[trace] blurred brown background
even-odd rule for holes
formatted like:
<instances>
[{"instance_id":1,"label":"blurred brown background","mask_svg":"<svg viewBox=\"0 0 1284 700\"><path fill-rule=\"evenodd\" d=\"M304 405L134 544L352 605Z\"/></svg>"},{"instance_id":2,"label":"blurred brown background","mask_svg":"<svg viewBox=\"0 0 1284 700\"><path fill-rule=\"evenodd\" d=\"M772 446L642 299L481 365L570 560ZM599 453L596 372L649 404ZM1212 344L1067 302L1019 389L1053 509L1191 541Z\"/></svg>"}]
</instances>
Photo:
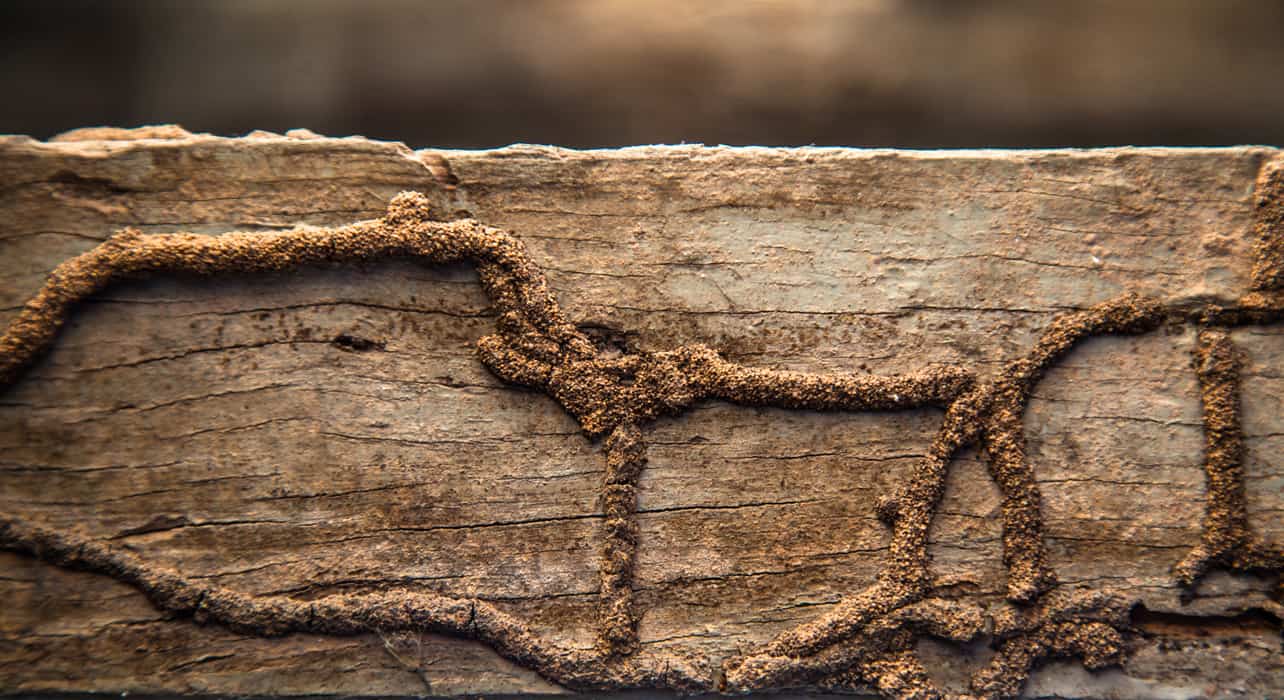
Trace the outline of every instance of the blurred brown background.
<instances>
[{"instance_id":1,"label":"blurred brown background","mask_svg":"<svg viewBox=\"0 0 1284 700\"><path fill-rule=\"evenodd\" d=\"M791 145L803 144L925 147L1284 143L1284 1L1088 0L1077 2L910 0L510 0L366 0L229 0L221 2L7 1L0 4L0 131L46 137L73 127L178 122L190 129L228 135L303 127L328 135L360 134L422 146L488 147L523 141L587 147L666 142Z\"/></svg>"}]
</instances>

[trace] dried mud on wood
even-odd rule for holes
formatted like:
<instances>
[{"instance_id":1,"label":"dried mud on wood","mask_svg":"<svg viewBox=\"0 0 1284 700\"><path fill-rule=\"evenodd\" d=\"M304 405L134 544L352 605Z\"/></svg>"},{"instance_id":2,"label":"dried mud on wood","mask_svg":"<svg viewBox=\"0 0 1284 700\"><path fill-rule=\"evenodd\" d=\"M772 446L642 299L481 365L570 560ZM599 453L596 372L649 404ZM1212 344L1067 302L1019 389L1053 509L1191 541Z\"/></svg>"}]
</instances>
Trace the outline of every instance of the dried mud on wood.
<instances>
[{"instance_id":1,"label":"dried mud on wood","mask_svg":"<svg viewBox=\"0 0 1284 700\"><path fill-rule=\"evenodd\" d=\"M1253 292L1234 300L1165 300L1131 293L1053 318L1028 350L987 375L971 367L937 365L899 374L827 373L763 369L728 360L707 344L689 344L661 351L607 352L563 313L541 268L514 235L469 218L441 222L424 195L406 192L394 198L382 218L334 228L307 228L276 233L146 234L129 228L57 267L0 338L0 384L12 384L52 344L78 304L121 280L164 274L215 275L280 271L310 265L408 258L436 265L464 262L475 268L497 317L497 330L476 343L479 360L502 381L540 391L558 403L590 438L604 438L603 527L595 646L567 647L484 599L413 591L329 594L308 601L284 595L250 596L149 563L143 554L13 515L0 516L0 545L55 565L107 575L137 588L161 611L254 636L429 632L475 640L560 686L575 690L666 689L733 692L804 686L857 692L872 687L887 698L1016 698L1033 669L1050 659L1076 658L1091 670L1118 664L1127 656L1137 601L1108 587L1061 583L1049 554L1036 472L1027 453L1024 415L1043 375L1088 339L1104 335L1144 335L1193 326L1199 337L1192 362L1202 391L1207 501L1202 536L1172 573L1188 589L1213 568L1278 576L1284 563L1279 546L1254 535L1245 499L1239 361L1229 330L1278 322L1284 309L1275 261L1282 239L1276 177L1264 176ZM849 593L828 610L722 662L676 651L649 652L639 644L635 565L646 540L638 535L638 483L647 466L647 427L710 400L753 406L819 411L882 412L934 407L945 411L939 429L905 483L878 500L875 511L891 536L877 582ZM1002 562L1006 570L1006 604L994 609L940 589L929 549L929 529L942 501L951 465L971 446L978 449L1001 496ZM920 659L919 642L928 637L963 644L988 632L994 640L994 656L973 674L967 691L942 690Z\"/></svg>"}]
</instances>

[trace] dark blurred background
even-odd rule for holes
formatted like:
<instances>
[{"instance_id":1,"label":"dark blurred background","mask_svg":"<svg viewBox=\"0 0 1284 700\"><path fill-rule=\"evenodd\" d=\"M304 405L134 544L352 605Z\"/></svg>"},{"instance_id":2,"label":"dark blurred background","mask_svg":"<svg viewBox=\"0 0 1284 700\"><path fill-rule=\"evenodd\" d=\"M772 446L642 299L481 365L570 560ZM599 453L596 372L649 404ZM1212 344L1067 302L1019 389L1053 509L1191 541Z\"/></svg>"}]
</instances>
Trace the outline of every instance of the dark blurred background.
<instances>
[{"instance_id":1,"label":"dark blurred background","mask_svg":"<svg viewBox=\"0 0 1284 700\"><path fill-rule=\"evenodd\" d=\"M0 133L24 133L43 138L74 127L178 122L193 131L230 135L304 127L326 135L360 134L425 147L491 147L520 141L591 147L664 142L928 147L1284 143L1284 2L1273 0L1086 0L1075 2L916 0L364 0L227 0L219 2L0 1Z\"/></svg>"}]
</instances>

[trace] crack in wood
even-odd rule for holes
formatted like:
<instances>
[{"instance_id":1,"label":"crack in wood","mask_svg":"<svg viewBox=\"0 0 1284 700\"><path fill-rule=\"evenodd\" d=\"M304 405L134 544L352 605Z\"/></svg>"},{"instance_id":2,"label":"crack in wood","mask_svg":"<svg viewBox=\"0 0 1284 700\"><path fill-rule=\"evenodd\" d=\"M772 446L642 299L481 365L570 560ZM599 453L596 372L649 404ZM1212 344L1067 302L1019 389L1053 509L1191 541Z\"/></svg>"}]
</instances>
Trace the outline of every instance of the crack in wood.
<instances>
[{"instance_id":1,"label":"crack in wood","mask_svg":"<svg viewBox=\"0 0 1284 700\"><path fill-rule=\"evenodd\" d=\"M1195 358L1203 395L1208 499L1203 538L1174 573L1188 588L1210 567L1280 573L1284 557L1251 534L1245 504L1237 359L1226 328L1284 319L1284 301L1269 257L1280 249L1270 204L1254 292L1238 300L1164 303L1132 294L1054 317L1028 355L1007 363L986 383L964 368L939 366L899 375L819 374L751 368L727 361L711 348L695 344L661 352L620 352L568 322L522 243L504 231L470 220L435 222L423 195L405 192L392 200L385 217L340 228L212 236L121 231L97 247L58 266L0 338L0 387L10 385L52 342L76 305L120 279L159 273L213 274L280 270L315 264L409 257L436 264L471 262L498 313L498 331L478 341L480 360L499 378L549 394L594 438L605 436L597 642L591 650L560 646L487 601L420 592L340 593L304 601L283 594L251 597L155 566L122 548L10 516L0 517L0 546L61 566L100 573L136 587L160 610L254 635L432 632L476 640L553 682L575 689L669 688L686 691L740 692L805 683L847 690L873 685L887 698L1015 698L1034 668L1048 658L1070 656L1095 669L1121 661L1132 602L1105 591L1061 586L1047 557L1037 478L1026 455L1023 414L1041 375L1084 340L1103 334L1144 334L1171 324L1194 323L1201 329ZM634 568L638 545L637 483L646 463L642 426L661 416L679 414L705 398L746 405L829 411L890 411L932 406L946 409L928 454L919 457L909 481L877 503L877 516L892 532L886 563L875 584L840 600L819 617L786 631L759 648L724 661L719 668L673 651L655 654L640 650ZM943 495L947 471L961 449L979 445L1002 496L1003 563L1007 569L1007 605L990 616L975 604L940 597L931 571L927 532ZM997 652L990 664L974 674L968 693L951 696L934 686L914 648L922 636L965 642L981 634L991 621ZM328 341L354 353L381 349L376 341L343 334ZM146 528L187 526L159 520Z\"/></svg>"}]
</instances>

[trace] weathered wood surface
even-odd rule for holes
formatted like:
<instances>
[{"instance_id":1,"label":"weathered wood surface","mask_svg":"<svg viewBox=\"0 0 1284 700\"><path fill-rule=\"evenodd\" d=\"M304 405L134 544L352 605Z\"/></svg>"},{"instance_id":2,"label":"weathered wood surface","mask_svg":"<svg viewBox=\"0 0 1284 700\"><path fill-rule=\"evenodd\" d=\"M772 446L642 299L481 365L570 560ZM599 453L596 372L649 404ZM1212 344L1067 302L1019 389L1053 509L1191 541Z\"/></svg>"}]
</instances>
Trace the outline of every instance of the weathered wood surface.
<instances>
[{"instance_id":1,"label":"weathered wood surface","mask_svg":"<svg viewBox=\"0 0 1284 700\"><path fill-rule=\"evenodd\" d=\"M359 139L191 136L175 129L138 141L103 132L50 143L0 137L0 321L7 324L58 263L89 250L119 228L211 234L340 225L381 216L397 192L422 191L444 219L470 216L521 238L569 318L610 352L662 351L702 342L742 365L810 371L891 374L953 364L985 377L1029 351L1053 317L1135 291L1167 302L1238 299L1252 288L1256 182L1279 154L1270 148L1013 152L917 152L667 147L581 153L530 146L483 152L433 152ZM594 646L604 465L600 447L548 396L504 383L477 361L476 340L494 330L494 312L471 267L391 261L268 274L154 278L114 285L81 306L50 351L0 397L0 511L115 546L183 575L245 593L315 599L334 592L422 590L492 601L560 645ZM1171 569L1200 539L1205 500L1204 439L1193 325L1169 324L1150 334L1091 338L1054 366L1034 389L1024 421L1051 558L1063 585L1108 590L1138 602L1123 667L1089 673L1076 661L1055 661L1033 675L1026 694L1079 697L1284 695L1276 578L1212 572L1186 598ZM639 481L636 593L643 650L704 658L713 666L823 614L873 582L888 555L889 533L875 515L875 501L909 479L941 423L941 410L823 413L707 402L643 426L649 461ZM189 692L243 694L559 693L561 689L478 643L428 634L256 637L165 615L127 584L0 551L0 688L9 691ZM938 594L998 606L1004 598L1000 493L973 449L954 460L929 538ZM1234 327L1230 338L1242 350L1246 504L1252 525L1264 540L1283 540L1284 329L1263 324ZM924 639L919 652L940 684L957 688L990 657L984 639L962 647Z\"/></svg>"}]
</instances>

